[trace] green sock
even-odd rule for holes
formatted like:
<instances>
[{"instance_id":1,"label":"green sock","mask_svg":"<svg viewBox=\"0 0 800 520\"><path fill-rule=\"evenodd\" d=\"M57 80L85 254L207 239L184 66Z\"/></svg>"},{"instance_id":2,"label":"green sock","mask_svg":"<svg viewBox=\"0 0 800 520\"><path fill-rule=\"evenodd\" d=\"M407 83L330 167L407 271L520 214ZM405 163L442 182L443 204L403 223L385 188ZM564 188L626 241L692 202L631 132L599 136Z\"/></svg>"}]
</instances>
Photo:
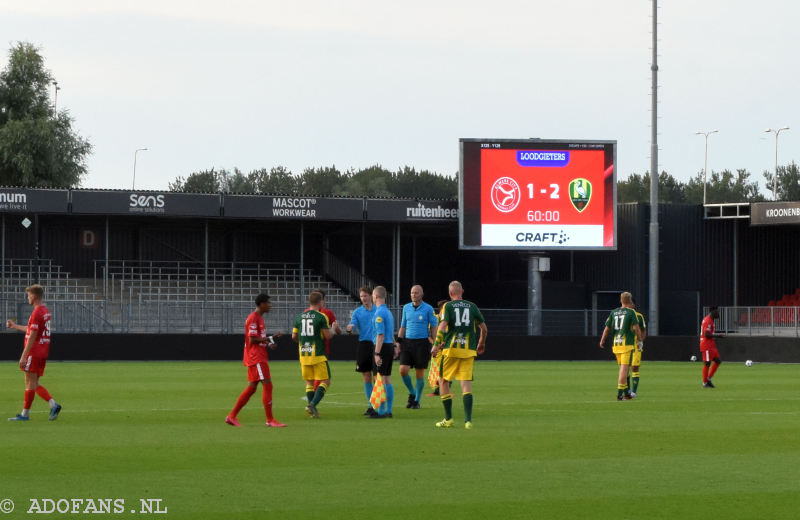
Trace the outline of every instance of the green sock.
<instances>
[{"instance_id":1,"label":"green sock","mask_svg":"<svg viewBox=\"0 0 800 520\"><path fill-rule=\"evenodd\" d=\"M628 389L632 388L631 381L631 376L632 375L628 374L627 379L627 387ZM625 392L628 393L630 392Z\"/></svg>"},{"instance_id":2,"label":"green sock","mask_svg":"<svg viewBox=\"0 0 800 520\"><path fill-rule=\"evenodd\" d=\"M306 393L307 403L311 403L313 399L315 394L314 387L312 386L306 386Z\"/></svg>"},{"instance_id":3,"label":"green sock","mask_svg":"<svg viewBox=\"0 0 800 520\"><path fill-rule=\"evenodd\" d=\"M471 392L463 394L463 400L465 415L465 422L471 422L471 418L473 406L473 396Z\"/></svg>"},{"instance_id":4,"label":"green sock","mask_svg":"<svg viewBox=\"0 0 800 520\"><path fill-rule=\"evenodd\" d=\"M638 377L633 377L633 384L632 388L634 393L637 392L639 381L640 378L637 376Z\"/></svg>"},{"instance_id":5,"label":"green sock","mask_svg":"<svg viewBox=\"0 0 800 520\"><path fill-rule=\"evenodd\" d=\"M452 394L442 395L442 403L444 408L445 414L445 419L448 420L452 419Z\"/></svg>"},{"instance_id":6,"label":"green sock","mask_svg":"<svg viewBox=\"0 0 800 520\"><path fill-rule=\"evenodd\" d=\"M310 403L315 406L322 400L326 392L326 386L321 384L318 387L316 391L313 395L313 397Z\"/></svg>"}]
</instances>

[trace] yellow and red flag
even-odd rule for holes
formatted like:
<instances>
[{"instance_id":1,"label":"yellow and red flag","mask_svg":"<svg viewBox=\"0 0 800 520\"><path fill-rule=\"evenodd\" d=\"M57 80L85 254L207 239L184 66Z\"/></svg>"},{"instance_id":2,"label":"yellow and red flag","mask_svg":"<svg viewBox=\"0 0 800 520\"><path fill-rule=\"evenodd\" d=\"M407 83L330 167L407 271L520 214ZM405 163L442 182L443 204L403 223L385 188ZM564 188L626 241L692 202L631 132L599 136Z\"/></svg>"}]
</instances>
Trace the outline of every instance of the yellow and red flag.
<instances>
[{"instance_id":1,"label":"yellow and red flag","mask_svg":"<svg viewBox=\"0 0 800 520\"><path fill-rule=\"evenodd\" d=\"M439 386L438 380L440 377L440 371L439 367L441 358L438 356L432 360L431 363L428 376L428 383L433 390Z\"/></svg>"},{"instance_id":2,"label":"yellow and red flag","mask_svg":"<svg viewBox=\"0 0 800 520\"><path fill-rule=\"evenodd\" d=\"M387 401L387 399L384 382L381 375L379 373L375 380L370 398L370 403L373 409L377 411L381 405L383 403Z\"/></svg>"}]
</instances>

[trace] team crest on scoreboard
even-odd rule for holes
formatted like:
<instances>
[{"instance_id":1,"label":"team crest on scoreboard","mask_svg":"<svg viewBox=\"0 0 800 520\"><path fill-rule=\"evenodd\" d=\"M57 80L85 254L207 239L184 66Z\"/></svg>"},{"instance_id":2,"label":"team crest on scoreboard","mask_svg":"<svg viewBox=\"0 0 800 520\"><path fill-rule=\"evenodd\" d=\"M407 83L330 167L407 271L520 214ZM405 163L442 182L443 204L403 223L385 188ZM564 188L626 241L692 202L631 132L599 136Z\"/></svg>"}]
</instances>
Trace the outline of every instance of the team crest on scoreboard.
<instances>
[{"instance_id":1,"label":"team crest on scoreboard","mask_svg":"<svg viewBox=\"0 0 800 520\"><path fill-rule=\"evenodd\" d=\"M494 182L491 188L491 201L494 207L499 211L505 213L513 211L519 203L521 198L521 191L516 181L510 177L501 177Z\"/></svg>"},{"instance_id":2,"label":"team crest on scoreboard","mask_svg":"<svg viewBox=\"0 0 800 520\"><path fill-rule=\"evenodd\" d=\"M570 199L574 208L579 212L581 212L589 205L592 194L592 187L591 182L583 178L572 179L569 185L569 191Z\"/></svg>"}]
</instances>

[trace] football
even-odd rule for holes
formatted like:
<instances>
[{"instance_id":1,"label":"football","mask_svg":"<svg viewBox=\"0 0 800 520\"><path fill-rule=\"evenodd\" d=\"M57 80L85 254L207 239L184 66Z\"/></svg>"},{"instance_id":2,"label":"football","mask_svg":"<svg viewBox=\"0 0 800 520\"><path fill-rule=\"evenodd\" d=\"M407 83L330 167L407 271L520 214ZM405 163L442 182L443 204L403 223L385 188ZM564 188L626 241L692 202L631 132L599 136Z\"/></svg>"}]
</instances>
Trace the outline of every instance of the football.
<instances>
[{"instance_id":1,"label":"football","mask_svg":"<svg viewBox=\"0 0 800 520\"><path fill-rule=\"evenodd\" d=\"M694 355L693 355L690 357L690 361L694 361L693 362L697 360L697 357Z\"/></svg>"},{"instance_id":2,"label":"football","mask_svg":"<svg viewBox=\"0 0 800 520\"><path fill-rule=\"evenodd\" d=\"M745 364L747 367L751 367L753 365L753 361L751 360L747 360L745 363Z\"/></svg>"}]
</instances>

